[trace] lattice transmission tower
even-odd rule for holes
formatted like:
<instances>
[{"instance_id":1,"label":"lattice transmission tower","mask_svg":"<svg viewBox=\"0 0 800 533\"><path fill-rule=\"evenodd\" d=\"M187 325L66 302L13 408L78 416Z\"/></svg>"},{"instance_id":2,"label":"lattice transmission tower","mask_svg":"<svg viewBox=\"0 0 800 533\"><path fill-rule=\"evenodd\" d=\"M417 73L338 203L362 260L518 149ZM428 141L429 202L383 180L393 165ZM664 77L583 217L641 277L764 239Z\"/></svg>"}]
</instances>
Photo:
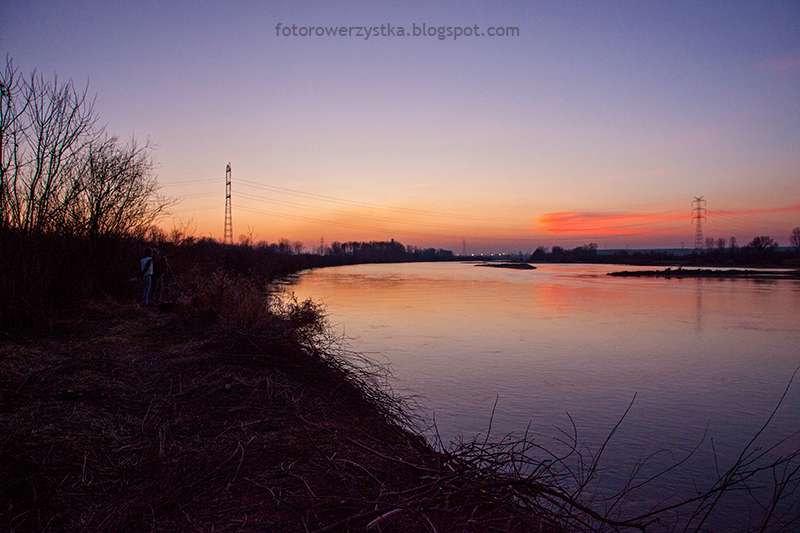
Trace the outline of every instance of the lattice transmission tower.
<instances>
[{"instance_id":1,"label":"lattice transmission tower","mask_svg":"<svg viewBox=\"0 0 800 533\"><path fill-rule=\"evenodd\" d=\"M702 249L704 244L703 235L702 223L706 218L706 207L705 209L706 202L701 195L701 197L695 197L695 199L692 203L692 219L696 224L695 240L694 249L698 250Z\"/></svg>"},{"instance_id":2,"label":"lattice transmission tower","mask_svg":"<svg viewBox=\"0 0 800 533\"><path fill-rule=\"evenodd\" d=\"M233 244L232 216L231 215L231 167L229 162L226 168L226 198L225 215L224 232L223 243L229 244Z\"/></svg>"}]
</instances>

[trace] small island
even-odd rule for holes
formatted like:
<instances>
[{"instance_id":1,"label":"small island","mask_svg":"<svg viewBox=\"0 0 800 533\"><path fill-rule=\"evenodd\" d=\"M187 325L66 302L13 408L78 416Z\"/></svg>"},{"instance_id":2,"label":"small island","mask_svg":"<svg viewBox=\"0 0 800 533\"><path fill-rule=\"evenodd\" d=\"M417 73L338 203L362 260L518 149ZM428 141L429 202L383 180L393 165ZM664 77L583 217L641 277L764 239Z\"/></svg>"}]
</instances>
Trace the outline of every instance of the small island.
<instances>
[{"instance_id":1,"label":"small island","mask_svg":"<svg viewBox=\"0 0 800 533\"><path fill-rule=\"evenodd\" d=\"M484 267L505 268L509 269L528 270L533 270L537 268L529 263L509 262L504 262L502 263L483 263L477 264L474 266Z\"/></svg>"},{"instance_id":2,"label":"small island","mask_svg":"<svg viewBox=\"0 0 800 533\"><path fill-rule=\"evenodd\" d=\"M736 279L775 280L780 280L784 279L793 280L800 280L800 270L763 270L741 269L699 269L667 268L663 270L651 270L610 272L606 275L620 277L650 277L673 278L713 278Z\"/></svg>"}]
</instances>

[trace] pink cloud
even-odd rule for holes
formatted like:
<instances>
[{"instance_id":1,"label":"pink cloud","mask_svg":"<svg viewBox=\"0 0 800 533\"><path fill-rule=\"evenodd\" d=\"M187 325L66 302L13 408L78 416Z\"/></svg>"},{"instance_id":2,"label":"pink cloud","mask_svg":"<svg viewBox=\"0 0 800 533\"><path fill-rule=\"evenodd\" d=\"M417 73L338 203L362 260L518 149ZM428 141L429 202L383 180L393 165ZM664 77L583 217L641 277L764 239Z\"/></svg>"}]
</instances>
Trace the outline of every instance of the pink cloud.
<instances>
[{"instance_id":1,"label":"pink cloud","mask_svg":"<svg viewBox=\"0 0 800 533\"><path fill-rule=\"evenodd\" d=\"M647 214L627 213L609 213L575 212L569 211L567 212L547 213L532 221L539 223L538 227L529 228L536 231L542 231L560 235L584 235L588 234L599 235L621 235L644 231L648 233L659 233L659 227L681 220L687 220L687 215L683 211L677 212Z\"/></svg>"}]
</instances>

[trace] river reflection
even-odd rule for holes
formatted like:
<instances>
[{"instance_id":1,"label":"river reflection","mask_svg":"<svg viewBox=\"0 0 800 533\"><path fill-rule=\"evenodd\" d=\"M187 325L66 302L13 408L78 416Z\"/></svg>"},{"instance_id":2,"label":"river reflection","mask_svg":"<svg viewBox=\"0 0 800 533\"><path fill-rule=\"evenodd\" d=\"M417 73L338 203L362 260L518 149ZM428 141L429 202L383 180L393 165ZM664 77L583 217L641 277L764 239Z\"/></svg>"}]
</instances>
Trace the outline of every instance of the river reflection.
<instances>
[{"instance_id":1,"label":"river reflection","mask_svg":"<svg viewBox=\"0 0 800 533\"><path fill-rule=\"evenodd\" d=\"M394 390L402 394L418 396L445 443L487 432L495 403L492 431L496 436L524 432L528 426L543 442L560 435L555 427L568 428L574 419L581 440L597 448L635 396L634 405L614 440L609 459L623 466L658 450L670 450L663 460L673 460L692 449L708 432L719 454L734 454L771 414L800 359L800 284L790 281L624 278L605 276L606 272L636 268L602 265L543 265L532 271L476 267L461 263L355 265L302 273L291 288L298 297L324 301L333 324L350 339L351 349L385 359L392 366ZM792 387L768 434L773 438L800 430L800 386ZM709 478L710 449L688 467L694 480Z\"/></svg>"}]
</instances>

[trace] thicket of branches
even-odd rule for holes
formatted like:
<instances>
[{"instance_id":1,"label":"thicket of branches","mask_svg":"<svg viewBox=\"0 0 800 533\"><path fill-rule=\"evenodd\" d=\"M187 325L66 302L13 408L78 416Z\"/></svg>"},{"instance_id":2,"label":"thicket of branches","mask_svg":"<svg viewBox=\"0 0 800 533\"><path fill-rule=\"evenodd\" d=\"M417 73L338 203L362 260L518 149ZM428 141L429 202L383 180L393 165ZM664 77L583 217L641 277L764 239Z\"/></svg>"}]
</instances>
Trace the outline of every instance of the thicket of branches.
<instances>
[{"instance_id":1,"label":"thicket of branches","mask_svg":"<svg viewBox=\"0 0 800 533\"><path fill-rule=\"evenodd\" d=\"M63 84L55 76L51 82L35 71L25 78L8 58L0 76L0 250L0 327L34 324L45 316L49 305L72 300L79 294L93 294L110 287L109 279L119 280L119 242L143 236L149 226L163 214L170 204L169 199L159 195L152 144L139 145L133 138L125 144L99 126L93 100L88 98L88 87L80 91L71 80Z\"/></svg>"}]
</instances>

